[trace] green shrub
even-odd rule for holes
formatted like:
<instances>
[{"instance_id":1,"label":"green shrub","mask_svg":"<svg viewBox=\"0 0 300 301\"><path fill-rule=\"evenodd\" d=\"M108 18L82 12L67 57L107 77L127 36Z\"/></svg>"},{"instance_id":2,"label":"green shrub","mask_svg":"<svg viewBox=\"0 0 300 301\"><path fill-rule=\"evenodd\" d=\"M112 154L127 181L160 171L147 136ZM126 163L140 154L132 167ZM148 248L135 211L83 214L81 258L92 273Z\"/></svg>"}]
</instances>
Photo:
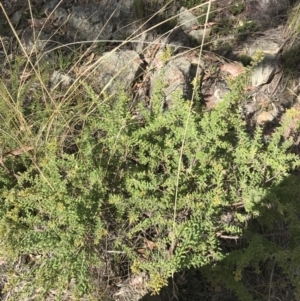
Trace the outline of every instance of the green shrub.
<instances>
[{"instance_id":1,"label":"green shrub","mask_svg":"<svg viewBox=\"0 0 300 301\"><path fill-rule=\"evenodd\" d=\"M131 100L123 90L114 97L98 97L89 86L81 85L71 97L67 94L62 98L49 98L44 102L43 89L35 95L34 101L26 108L29 95L25 93L18 104L19 94L15 97L13 86L1 85L0 105L3 109L1 118L6 127L0 134L0 140L4 142L2 151L3 164L0 175L1 191L0 229L2 253L12 264L6 289L15 290L12 296L18 300L27 296L35 296L35 300L43 300L50 291L56 290L58 301L67 288L78 296L91 292L93 288L93 268L101 269L106 251L124 252L133 272L146 272L149 276L148 287L157 293L175 272L191 267L200 267L225 260L228 255L222 248L221 236L241 236L249 220L260 216L262 209L266 210L265 197L289 175L290 171L299 166L299 158L287 152L293 141L281 139L287 126L283 124L267 143L263 141L262 128L257 128L253 136L248 133L238 110L238 105L243 97L246 74L232 84L232 91L214 110L207 112L196 102L184 101L179 92L174 94L172 108L165 110L163 104L163 82L158 82L149 107L141 103L133 107ZM232 212L234 222L228 223L221 218L228 211ZM8 156L9 151L21 146L24 150L17 156ZM259 252L254 250L251 256L241 265L240 270ZM15 263L20 258L24 259L22 267L17 271ZM27 130L20 131L21 126Z\"/></svg>"}]
</instances>

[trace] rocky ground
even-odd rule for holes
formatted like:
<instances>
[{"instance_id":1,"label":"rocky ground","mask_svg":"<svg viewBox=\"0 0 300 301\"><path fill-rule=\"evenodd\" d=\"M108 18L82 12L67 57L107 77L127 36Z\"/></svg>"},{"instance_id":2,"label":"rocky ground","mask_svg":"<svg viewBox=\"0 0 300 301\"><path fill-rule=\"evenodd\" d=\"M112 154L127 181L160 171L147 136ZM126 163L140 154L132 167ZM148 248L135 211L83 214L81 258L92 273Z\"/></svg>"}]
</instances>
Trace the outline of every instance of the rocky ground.
<instances>
[{"instance_id":1,"label":"rocky ground","mask_svg":"<svg viewBox=\"0 0 300 301\"><path fill-rule=\"evenodd\" d=\"M199 21L199 9L188 10L176 2L167 7L162 14L153 18L158 22L170 17L169 23L165 26L156 26L153 21L145 22L151 13L137 13L136 2L129 0L120 2L116 1L79 1L75 4L71 1L52 1L33 1L31 9L33 14L32 18L26 1L4 2L4 7L23 45L22 52L42 54L48 61L50 57L45 55L45 50L60 49L65 57L72 51L81 51L80 60L63 74L53 73L52 78L55 83L61 80L66 84L88 74L90 84L99 92L105 90L112 94L116 86L110 84L113 79L126 87L131 87L135 101L146 101L151 95L155 82L161 73L162 67L166 70L164 77L166 85L166 105L170 105L170 93L176 89L180 89L186 98L190 98L192 91L191 79L198 73L202 78L200 94L208 109L220 102L228 90L228 75L234 77L242 72L258 50L264 54L264 60L256 67L251 80L251 101L244 104L242 108L244 114L260 125L275 121L285 108L291 105L297 95L299 80L295 65L286 67L291 52L297 52L298 38L289 36L284 25L286 21L286 14L290 5L289 1L220 1L212 6L212 16L206 29ZM1 36L3 44L12 45L14 39L9 36L6 22L3 22ZM145 12L159 10L159 4L150 6L146 1L143 8ZM198 47L203 40L207 43L200 61ZM168 31L163 27L173 27ZM199 61L201 67L196 71Z\"/></svg>"},{"instance_id":2,"label":"rocky ground","mask_svg":"<svg viewBox=\"0 0 300 301\"><path fill-rule=\"evenodd\" d=\"M197 74L201 80L198 92L203 106L210 110L221 101L230 90L228 82L245 71L255 56L263 54L263 59L254 69L245 92L248 96L241 102L240 109L250 129L258 125L264 127L266 138L280 121L286 109L292 107L299 108L300 76L300 39L287 24L288 13L296 1L280 0L252 1L244 0L226 0L212 1L211 14L207 26L203 26L205 18L202 7L191 8L185 6L179 1L175 1L163 9L165 1L157 1L109 0L103 1L73 0L51 1L32 0L29 8L27 0L2 1L2 12L0 12L0 52L1 70L3 78L9 82L10 74L7 65L16 55L31 56L33 63L47 64L49 72L49 87L53 88L60 84L68 88L80 79L85 79L97 93L113 94L120 85L131 93L133 102L149 103L153 94L153 88L162 75L165 84L163 106L167 108L172 106L172 92L179 90L186 99L190 99L193 93L192 80ZM157 297L144 296L141 300L175 300L178 295L180 300L235 300L233 295L226 290L212 291L202 278L198 270L178 274L167 288ZM145 292L142 285L143 279L129 278L121 286L114 286L114 300L138 300ZM204 42L204 47L199 57L200 45ZM65 68L56 68L60 64L65 64ZM164 19L169 21L158 26Z\"/></svg>"}]
</instances>

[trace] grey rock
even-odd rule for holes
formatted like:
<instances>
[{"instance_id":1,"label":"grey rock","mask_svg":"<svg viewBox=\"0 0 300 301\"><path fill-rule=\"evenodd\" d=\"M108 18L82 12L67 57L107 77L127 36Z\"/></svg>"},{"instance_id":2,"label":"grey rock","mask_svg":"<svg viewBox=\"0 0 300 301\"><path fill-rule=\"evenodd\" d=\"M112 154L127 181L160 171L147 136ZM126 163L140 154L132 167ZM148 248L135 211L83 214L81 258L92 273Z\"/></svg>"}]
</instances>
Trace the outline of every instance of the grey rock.
<instances>
[{"instance_id":1,"label":"grey rock","mask_svg":"<svg viewBox=\"0 0 300 301\"><path fill-rule=\"evenodd\" d=\"M150 56L145 53L144 59L148 66L143 78L143 83L139 89L138 88L135 94L135 100L142 101L149 99L146 95L149 95L151 100L155 92L155 88L158 82L162 81L164 85L163 89L162 104L162 108L172 108L173 98L175 94L180 95L186 99L191 99L192 95L192 86L191 82L195 77L197 70L197 64L200 64L199 73L203 72L204 63L199 57L196 51L187 51L189 44L189 40L187 36L181 28L176 28L178 29L172 30L162 37L154 41L150 48Z\"/></svg>"},{"instance_id":2,"label":"grey rock","mask_svg":"<svg viewBox=\"0 0 300 301\"><path fill-rule=\"evenodd\" d=\"M195 15L190 11L183 7L182 7L179 12L178 18L177 19L179 24L182 29L191 39L195 41L199 44L202 42L203 38L207 38L209 35L211 30L209 28L203 29L205 28L199 28L200 24L197 19L197 16Z\"/></svg>"},{"instance_id":3,"label":"grey rock","mask_svg":"<svg viewBox=\"0 0 300 301\"><path fill-rule=\"evenodd\" d=\"M102 40L117 39L124 40L133 33L134 33L137 27L135 23L136 20L134 12L133 1L129 1L120 3L122 2L111 1L111 3L101 1L99 4L91 4L72 6L69 13L65 8L61 7L56 8L52 13L51 17L55 22L55 26L64 26L65 29L68 36L75 41L85 41Z\"/></svg>"},{"instance_id":4,"label":"grey rock","mask_svg":"<svg viewBox=\"0 0 300 301\"><path fill-rule=\"evenodd\" d=\"M59 2L61 1L57 0L45 0L44 10L47 14L51 13L52 10L57 6L59 6Z\"/></svg>"},{"instance_id":5,"label":"grey rock","mask_svg":"<svg viewBox=\"0 0 300 301\"><path fill-rule=\"evenodd\" d=\"M142 33L137 35L137 37L132 40L131 40L130 44L132 49L139 53L145 55L146 57L148 52L149 54L157 45L161 43L161 39L155 31L143 31Z\"/></svg>"},{"instance_id":6,"label":"grey rock","mask_svg":"<svg viewBox=\"0 0 300 301\"><path fill-rule=\"evenodd\" d=\"M192 64L191 60L187 57L183 56L171 60L163 67L157 70L150 79L151 84L150 93L150 97L152 97L154 92L154 87L156 87L158 81L162 80L164 84L163 92L163 96L162 103L163 107L171 108L173 103L174 95L178 94L186 99L191 99L192 93L193 91L191 82L195 76L196 70L196 66Z\"/></svg>"},{"instance_id":7,"label":"grey rock","mask_svg":"<svg viewBox=\"0 0 300 301\"><path fill-rule=\"evenodd\" d=\"M184 31L188 31L192 29L193 27L197 27L200 25L198 21L196 16L191 12L185 8L183 7L182 7L179 12L178 18L177 19L179 24Z\"/></svg>"},{"instance_id":8,"label":"grey rock","mask_svg":"<svg viewBox=\"0 0 300 301\"><path fill-rule=\"evenodd\" d=\"M261 8L264 13L271 17L277 16L280 12L282 12L288 8L289 6L289 1L287 0L263 0L258 2Z\"/></svg>"},{"instance_id":9,"label":"grey rock","mask_svg":"<svg viewBox=\"0 0 300 301\"><path fill-rule=\"evenodd\" d=\"M213 96L214 96L214 100L215 104L219 103L223 101L225 96L230 92L230 90L226 82L224 81L220 81L215 84Z\"/></svg>"},{"instance_id":10,"label":"grey rock","mask_svg":"<svg viewBox=\"0 0 300 301\"><path fill-rule=\"evenodd\" d=\"M278 65L276 62L269 60L264 60L256 66L253 73L251 77L252 87L257 87L266 84L270 82L274 76L276 69L277 71Z\"/></svg>"},{"instance_id":11,"label":"grey rock","mask_svg":"<svg viewBox=\"0 0 300 301\"><path fill-rule=\"evenodd\" d=\"M186 51L190 45L190 42L188 37L186 33L180 28L176 28L176 29L170 31L163 39L163 43L168 46L171 47L172 51L173 54L177 54L181 52Z\"/></svg>"},{"instance_id":12,"label":"grey rock","mask_svg":"<svg viewBox=\"0 0 300 301\"><path fill-rule=\"evenodd\" d=\"M278 41L271 40L263 38L259 38L252 43L249 48L248 55L251 57L256 56L254 55L258 52L262 52L263 53L265 57L275 58L278 54L281 49L281 43Z\"/></svg>"},{"instance_id":13,"label":"grey rock","mask_svg":"<svg viewBox=\"0 0 300 301\"><path fill-rule=\"evenodd\" d=\"M158 45L160 47L155 56L157 58L163 55L163 53L166 49L166 47L169 47L173 55L188 51L189 50L190 42L188 37L185 33L181 28L177 28L168 32L163 35L158 37L156 33L152 31L146 33L143 38L143 42L139 47L140 51L137 52L143 53L145 61L150 65L153 58L151 54L154 52ZM154 66L150 66L151 69Z\"/></svg>"},{"instance_id":14,"label":"grey rock","mask_svg":"<svg viewBox=\"0 0 300 301\"><path fill-rule=\"evenodd\" d=\"M116 93L118 86L129 89L134 80L140 76L143 70L144 62L140 58L137 52L130 50L123 51L105 52L99 59L97 64L91 70L87 72L89 75L89 79L90 83L94 89L98 92L100 92L104 89L107 93L111 94ZM84 67L83 73L87 67Z\"/></svg>"},{"instance_id":15,"label":"grey rock","mask_svg":"<svg viewBox=\"0 0 300 301\"><path fill-rule=\"evenodd\" d=\"M46 48L46 47L49 43L49 36L42 32L38 33L34 33L32 29L31 28L27 28L23 33L21 37L21 41L25 51L29 54L31 53L35 53L40 52Z\"/></svg>"},{"instance_id":16,"label":"grey rock","mask_svg":"<svg viewBox=\"0 0 300 301\"><path fill-rule=\"evenodd\" d=\"M245 12L246 10L246 16L247 20L252 20L256 22L256 24L261 25L269 25L276 21L275 17L280 13L286 10L289 6L289 1L287 0L246 0L245 3L246 7Z\"/></svg>"},{"instance_id":17,"label":"grey rock","mask_svg":"<svg viewBox=\"0 0 300 301\"><path fill-rule=\"evenodd\" d=\"M20 21L22 16L22 11L20 10L18 10L14 12L10 19L10 20L12 23L12 24L16 26Z\"/></svg>"},{"instance_id":18,"label":"grey rock","mask_svg":"<svg viewBox=\"0 0 300 301\"><path fill-rule=\"evenodd\" d=\"M252 102L245 103L241 105L240 106L239 108L241 113L244 118L248 116L253 116L253 114L257 112L259 108L255 101L250 101Z\"/></svg>"},{"instance_id":19,"label":"grey rock","mask_svg":"<svg viewBox=\"0 0 300 301\"><path fill-rule=\"evenodd\" d=\"M287 38L283 35L284 30L283 26L277 26L277 27L264 30L262 35L254 38L250 35L246 40L241 42L233 51L234 56L246 55L253 58L257 52L262 52L266 58L271 59L275 59L283 48Z\"/></svg>"},{"instance_id":20,"label":"grey rock","mask_svg":"<svg viewBox=\"0 0 300 301\"><path fill-rule=\"evenodd\" d=\"M192 30L188 32L188 35L195 41L199 44L203 43L201 42L210 35L211 29L209 28L205 28L207 29L202 29Z\"/></svg>"},{"instance_id":21,"label":"grey rock","mask_svg":"<svg viewBox=\"0 0 300 301\"><path fill-rule=\"evenodd\" d=\"M74 79L71 76L60 71L55 70L52 74L50 78L50 85L54 90L58 85L67 86L73 83Z\"/></svg>"}]
</instances>

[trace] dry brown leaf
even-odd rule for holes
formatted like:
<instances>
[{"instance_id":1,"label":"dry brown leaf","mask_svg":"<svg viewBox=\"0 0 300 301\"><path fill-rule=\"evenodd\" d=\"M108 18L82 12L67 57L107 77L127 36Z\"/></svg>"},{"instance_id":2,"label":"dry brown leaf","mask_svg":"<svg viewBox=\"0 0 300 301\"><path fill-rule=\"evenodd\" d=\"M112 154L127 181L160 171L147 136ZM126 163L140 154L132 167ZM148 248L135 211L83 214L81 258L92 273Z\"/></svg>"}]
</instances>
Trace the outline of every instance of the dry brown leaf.
<instances>
[{"instance_id":1,"label":"dry brown leaf","mask_svg":"<svg viewBox=\"0 0 300 301\"><path fill-rule=\"evenodd\" d=\"M134 286L139 286L144 285L146 277L145 273L141 273L141 274L131 276L129 280L129 285Z\"/></svg>"},{"instance_id":2,"label":"dry brown leaf","mask_svg":"<svg viewBox=\"0 0 300 301\"><path fill-rule=\"evenodd\" d=\"M28 20L28 25L29 23L30 27L40 29L42 28L44 24L46 19L44 18L41 19L33 18Z\"/></svg>"},{"instance_id":3,"label":"dry brown leaf","mask_svg":"<svg viewBox=\"0 0 300 301\"><path fill-rule=\"evenodd\" d=\"M276 118L278 114L278 110L272 102L273 110L271 111L264 111L260 113L257 117L257 121L256 119L258 125L263 125L267 123L267 122L271 122Z\"/></svg>"},{"instance_id":4,"label":"dry brown leaf","mask_svg":"<svg viewBox=\"0 0 300 301\"><path fill-rule=\"evenodd\" d=\"M92 63L93 60L95 56L95 53L92 52L87 58L86 66Z\"/></svg>"},{"instance_id":5,"label":"dry brown leaf","mask_svg":"<svg viewBox=\"0 0 300 301\"><path fill-rule=\"evenodd\" d=\"M157 247L156 243L153 242L149 240L145 239L145 240L147 247L151 250Z\"/></svg>"},{"instance_id":6,"label":"dry brown leaf","mask_svg":"<svg viewBox=\"0 0 300 301\"><path fill-rule=\"evenodd\" d=\"M5 265L7 262L3 257L0 257L0 266Z\"/></svg>"},{"instance_id":7,"label":"dry brown leaf","mask_svg":"<svg viewBox=\"0 0 300 301\"><path fill-rule=\"evenodd\" d=\"M234 78L235 77L245 72L245 68L241 63L237 62L230 62L232 63L227 63L223 64L220 68L221 70L230 74L230 76Z\"/></svg>"},{"instance_id":8,"label":"dry brown leaf","mask_svg":"<svg viewBox=\"0 0 300 301\"><path fill-rule=\"evenodd\" d=\"M145 248L140 248L136 249L137 253L141 254L145 254Z\"/></svg>"},{"instance_id":9,"label":"dry brown leaf","mask_svg":"<svg viewBox=\"0 0 300 301\"><path fill-rule=\"evenodd\" d=\"M23 71L21 75L20 73L20 81L25 81L33 75L33 71L28 71L30 72Z\"/></svg>"},{"instance_id":10,"label":"dry brown leaf","mask_svg":"<svg viewBox=\"0 0 300 301\"><path fill-rule=\"evenodd\" d=\"M6 156L16 156L20 155L25 152L27 152L33 149L33 147L29 146L24 146L24 147L16 149L9 151L4 154L4 158Z\"/></svg>"}]
</instances>

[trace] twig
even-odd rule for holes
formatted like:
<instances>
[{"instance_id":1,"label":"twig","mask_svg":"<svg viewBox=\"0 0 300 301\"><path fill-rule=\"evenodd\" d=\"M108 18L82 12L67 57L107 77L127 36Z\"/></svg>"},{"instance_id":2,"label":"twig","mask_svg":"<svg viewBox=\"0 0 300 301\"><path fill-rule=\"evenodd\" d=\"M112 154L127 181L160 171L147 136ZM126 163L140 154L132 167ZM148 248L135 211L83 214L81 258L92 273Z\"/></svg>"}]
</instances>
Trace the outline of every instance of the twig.
<instances>
[{"instance_id":1,"label":"twig","mask_svg":"<svg viewBox=\"0 0 300 301\"><path fill-rule=\"evenodd\" d=\"M217 233L216 236L220 238L227 239L231 239L236 240L241 238L238 236L232 236L224 235Z\"/></svg>"},{"instance_id":2,"label":"twig","mask_svg":"<svg viewBox=\"0 0 300 301\"><path fill-rule=\"evenodd\" d=\"M111 250L107 250L104 252L111 254L126 254L126 252L124 251L119 251Z\"/></svg>"}]
</instances>

